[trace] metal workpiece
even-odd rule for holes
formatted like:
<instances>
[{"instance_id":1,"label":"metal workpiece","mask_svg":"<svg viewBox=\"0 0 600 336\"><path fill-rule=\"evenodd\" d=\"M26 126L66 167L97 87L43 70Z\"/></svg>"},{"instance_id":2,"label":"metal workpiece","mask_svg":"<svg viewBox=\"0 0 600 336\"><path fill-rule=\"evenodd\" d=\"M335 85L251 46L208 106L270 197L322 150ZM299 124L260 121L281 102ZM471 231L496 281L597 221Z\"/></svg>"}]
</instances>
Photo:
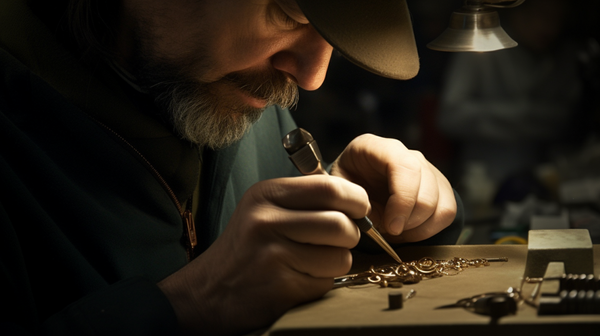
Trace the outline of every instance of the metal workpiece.
<instances>
[{"instance_id":1,"label":"metal workpiece","mask_svg":"<svg viewBox=\"0 0 600 336\"><path fill-rule=\"evenodd\" d=\"M282 140L283 146L289 155L290 160L303 175L311 175L318 174L329 175L322 165L322 157L320 151L316 142L309 132L301 128L297 128L286 135ZM393 249L375 228L368 217L353 220L359 228L359 229L370 237L392 257L397 263L402 263L402 261Z\"/></svg>"}]
</instances>

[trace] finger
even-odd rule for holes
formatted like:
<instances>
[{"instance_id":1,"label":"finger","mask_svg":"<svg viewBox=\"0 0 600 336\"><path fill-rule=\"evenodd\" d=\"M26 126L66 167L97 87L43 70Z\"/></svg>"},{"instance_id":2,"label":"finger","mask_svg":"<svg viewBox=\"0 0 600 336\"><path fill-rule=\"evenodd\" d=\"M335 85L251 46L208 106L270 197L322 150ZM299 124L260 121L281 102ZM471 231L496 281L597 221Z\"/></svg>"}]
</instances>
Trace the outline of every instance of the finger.
<instances>
[{"instance_id":1,"label":"finger","mask_svg":"<svg viewBox=\"0 0 600 336\"><path fill-rule=\"evenodd\" d=\"M277 256L291 268L302 274L306 274L316 278L330 278L347 274L351 267L352 263L352 256L349 249L329 246L316 245L295 243L290 241L288 244L276 245L272 246L273 251Z\"/></svg>"},{"instance_id":2,"label":"finger","mask_svg":"<svg viewBox=\"0 0 600 336\"><path fill-rule=\"evenodd\" d=\"M444 180L440 185L440 192L437 206L432 216L428 218L425 222L418 226L409 230L404 231L400 237L402 242L414 242L423 240L431 237L438 233L451 224L455 218L457 210L456 200L454 196L454 193L450 185L440 172L437 172L438 180Z\"/></svg>"},{"instance_id":3,"label":"finger","mask_svg":"<svg viewBox=\"0 0 600 336\"><path fill-rule=\"evenodd\" d=\"M439 200L440 186L443 181L438 181L437 173L439 172L436 168L431 165L420 152L414 152L419 158L422 163L421 178L420 187L418 193L418 199L408 220L403 230L410 230L418 226L431 217L436 209Z\"/></svg>"},{"instance_id":4,"label":"finger","mask_svg":"<svg viewBox=\"0 0 600 336\"><path fill-rule=\"evenodd\" d=\"M384 215L385 221L385 231L393 235L398 235L402 232L416 205L421 187L422 177L422 164L420 159L412 150L403 155L389 164L389 170L390 196L387 203Z\"/></svg>"},{"instance_id":5,"label":"finger","mask_svg":"<svg viewBox=\"0 0 600 336\"><path fill-rule=\"evenodd\" d=\"M300 177L275 179L256 184L251 188L250 193L251 197L262 199L277 206L284 208L300 210L333 210L342 212L352 218L362 218L369 212L370 208L368 196L365 190L356 184L339 177L323 175L313 175Z\"/></svg>"},{"instance_id":6,"label":"finger","mask_svg":"<svg viewBox=\"0 0 600 336\"><path fill-rule=\"evenodd\" d=\"M335 211L301 211L295 210L279 209L277 216L274 220L276 224L273 226L274 230L284 237L292 241L305 244L320 245L325 245L349 249L354 247L358 244L360 237L360 231L354 222L343 213Z\"/></svg>"}]
</instances>

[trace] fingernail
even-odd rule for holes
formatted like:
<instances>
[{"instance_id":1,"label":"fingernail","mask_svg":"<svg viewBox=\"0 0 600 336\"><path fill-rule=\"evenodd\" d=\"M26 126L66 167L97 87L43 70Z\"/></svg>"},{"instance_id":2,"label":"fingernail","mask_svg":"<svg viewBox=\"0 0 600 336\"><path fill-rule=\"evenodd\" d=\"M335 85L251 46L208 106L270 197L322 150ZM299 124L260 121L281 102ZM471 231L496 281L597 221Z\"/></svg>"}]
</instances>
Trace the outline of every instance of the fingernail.
<instances>
[{"instance_id":1,"label":"fingernail","mask_svg":"<svg viewBox=\"0 0 600 336\"><path fill-rule=\"evenodd\" d=\"M390 234L394 235L398 235L403 231L405 224L406 220L406 216L401 216L394 218L390 224Z\"/></svg>"}]
</instances>

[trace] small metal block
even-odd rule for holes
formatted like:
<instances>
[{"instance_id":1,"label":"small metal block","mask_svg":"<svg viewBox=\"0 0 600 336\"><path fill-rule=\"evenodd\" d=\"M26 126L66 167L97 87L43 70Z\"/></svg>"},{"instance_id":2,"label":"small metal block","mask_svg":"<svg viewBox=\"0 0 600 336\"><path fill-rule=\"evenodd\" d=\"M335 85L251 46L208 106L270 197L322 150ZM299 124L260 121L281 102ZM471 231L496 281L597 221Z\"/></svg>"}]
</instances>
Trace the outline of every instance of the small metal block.
<instances>
[{"instance_id":1,"label":"small metal block","mask_svg":"<svg viewBox=\"0 0 600 336\"><path fill-rule=\"evenodd\" d=\"M532 278L544 276L547 267L550 262L564 262L565 272L572 274L593 274L593 245L589 233L587 229L568 229L564 230L529 230L527 261L524 276Z\"/></svg>"},{"instance_id":2,"label":"small metal block","mask_svg":"<svg viewBox=\"0 0 600 336\"><path fill-rule=\"evenodd\" d=\"M388 295L388 299L389 305L388 309L390 310L401 309L403 306L404 297L402 293L400 292L390 292Z\"/></svg>"}]
</instances>

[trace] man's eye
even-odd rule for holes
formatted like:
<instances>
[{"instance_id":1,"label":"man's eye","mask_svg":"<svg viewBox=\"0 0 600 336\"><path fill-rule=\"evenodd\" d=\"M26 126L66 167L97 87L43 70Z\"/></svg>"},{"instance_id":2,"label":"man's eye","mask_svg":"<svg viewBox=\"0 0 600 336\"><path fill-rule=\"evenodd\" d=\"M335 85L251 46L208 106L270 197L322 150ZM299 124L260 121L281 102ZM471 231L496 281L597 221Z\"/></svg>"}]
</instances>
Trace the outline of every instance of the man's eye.
<instances>
[{"instance_id":1,"label":"man's eye","mask_svg":"<svg viewBox=\"0 0 600 336\"><path fill-rule=\"evenodd\" d=\"M282 21L286 27L288 27L291 29L295 28L301 24L295 20L288 15L284 13L283 12L284 17L282 20Z\"/></svg>"},{"instance_id":2,"label":"man's eye","mask_svg":"<svg viewBox=\"0 0 600 336\"><path fill-rule=\"evenodd\" d=\"M291 17L282 9L278 6L276 4L271 12L271 16L273 23L285 30L292 30L300 26L302 24Z\"/></svg>"}]
</instances>

